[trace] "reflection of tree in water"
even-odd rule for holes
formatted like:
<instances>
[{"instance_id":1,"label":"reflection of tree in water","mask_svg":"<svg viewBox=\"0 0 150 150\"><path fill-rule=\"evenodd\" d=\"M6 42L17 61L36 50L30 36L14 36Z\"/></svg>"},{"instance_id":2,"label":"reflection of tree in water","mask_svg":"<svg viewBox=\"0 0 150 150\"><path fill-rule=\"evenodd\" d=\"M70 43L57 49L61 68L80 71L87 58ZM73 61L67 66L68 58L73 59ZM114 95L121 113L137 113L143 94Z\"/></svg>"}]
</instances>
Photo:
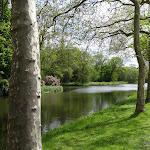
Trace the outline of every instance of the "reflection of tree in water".
<instances>
[{"instance_id":1,"label":"reflection of tree in water","mask_svg":"<svg viewBox=\"0 0 150 150\"><path fill-rule=\"evenodd\" d=\"M46 123L47 126L50 125L53 121L58 120L60 121L60 124L64 124L71 120L73 120L80 117L86 113L83 112L86 112L88 108L92 107L92 103L91 98L88 94L79 94L73 93L69 92L71 93L58 94L54 94L50 95L51 99L47 99L43 97L42 102L42 117L43 129ZM52 101L55 101L56 99L57 103L56 103ZM49 128L48 130L51 128L48 127L46 128Z\"/></svg>"},{"instance_id":2,"label":"reflection of tree in water","mask_svg":"<svg viewBox=\"0 0 150 150\"><path fill-rule=\"evenodd\" d=\"M0 150L4 150L6 146L7 132L7 122L8 112L8 108L7 97L0 97Z\"/></svg>"},{"instance_id":3,"label":"reflection of tree in water","mask_svg":"<svg viewBox=\"0 0 150 150\"><path fill-rule=\"evenodd\" d=\"M0 114L0 150L2 150L6 149L6 145L7 133L7 114L4 114L2 117Z\"/></svg>"},{"instance_id":4,"label":"reflection of tree in water","mask_svg":"<svg viewBox=\"0 0 150 150\"><path fill-rule=\"evenodd\" d=\"M94 112L108 107L112 104L118 102L121 98L121 100L126 98L131 92L120 91L120 92L100 93L81 93L69 92L52 94L43 96L42 99L42 132L45 132L45 130L47 131L56 127L69 122L76 119L86 115L90 114Z\"/></svg>"},{"instance_id":5,"label":"reflection of tree in water","mask_svg":"<svg viewBox=\"0 0 150 150\"><path fill-rule=\"evenodd\" d=\"M125 99L130 95L132 95L130 94L134 92L131 91L114 91L116 92L102 93L101 92L102 102L101 106L102 104L102 110L103 108L104 102L106 104L107 102L108 107L112 104L113 104L120 101L121 100Z\"/></svg>"}]
</instances>

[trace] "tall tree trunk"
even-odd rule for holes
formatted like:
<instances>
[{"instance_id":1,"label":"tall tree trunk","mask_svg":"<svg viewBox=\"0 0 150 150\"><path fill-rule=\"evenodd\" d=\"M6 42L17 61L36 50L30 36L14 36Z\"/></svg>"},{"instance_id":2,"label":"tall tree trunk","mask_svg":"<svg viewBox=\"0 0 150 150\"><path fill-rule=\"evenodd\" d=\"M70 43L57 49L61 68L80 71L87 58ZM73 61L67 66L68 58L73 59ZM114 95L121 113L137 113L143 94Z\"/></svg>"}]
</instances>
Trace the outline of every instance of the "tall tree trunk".
<instances>
[{"instance_id":1,"label":"tall tree trunk","mask_svg":"<svg viewBox=\"0 0 150 150\"><path fill-rule=\"evenodd\" d=\"M12 29L13 49L12 67L11 74L10 85L9 102L8 125L8 131L7 150L42 150L41 141L41 95L40 82L41 78L40 73L40 63L39 42L38 31L36 18L36 14L35 1L33 0L11 0L12 8L11 25Z\"/></svg>"},{"instance_id":2,"label":"tall tree trunk","mask_svg":"<svg viewBox=\"0 0 150 150\"><path fill-rule=\"evenodd\" d=\"M150 101L150 63L149 61L149 66L148 77L147 90L147 92L146 103L149 103Z\"/></svg>"},{"instance_id":3,"label":"tall tree trunk","mask_svg":"<svg viewBox=\"0 0 150 150\"><path fill-rule=\"evenodd\" d=\"M139 70L138 83L137 100L137 102L135 112L136 113L144 112L145 111L145 107L144 92L145 77L146 71L144 59L141 53L140 42L139 38L139 34L140 28L139 29L140 19L140 1L138 0L133 0L135 6L134 23L134 46L138 62L139 66Z\"/></svg>"},{"instance_id":4,"label":"tall tree trunk","mask_svg":"<svg viewBox=\"0 0 150 150\"><path fill-rule=\"evenodd\" d=\"M146 103L150 103L150 36L148 39L148 55L149 65L148 78L147 88L147 92Z\"/></svg>"}]
</instances>

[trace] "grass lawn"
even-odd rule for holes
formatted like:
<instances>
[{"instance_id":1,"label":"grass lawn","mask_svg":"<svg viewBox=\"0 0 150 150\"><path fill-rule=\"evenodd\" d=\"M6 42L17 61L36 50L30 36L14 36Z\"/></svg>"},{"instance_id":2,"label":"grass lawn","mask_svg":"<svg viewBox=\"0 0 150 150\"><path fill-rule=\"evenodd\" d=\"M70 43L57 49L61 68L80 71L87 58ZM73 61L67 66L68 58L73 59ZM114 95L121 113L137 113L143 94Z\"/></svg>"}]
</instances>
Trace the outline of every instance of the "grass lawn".
<instances>
[{"instance_id":1,"label":"grass lawn","mask_svg":"<svg viewBox=\"0 0 150 150\"><path fill-rule=\"evenodd\" d=\"M42 94L45 93L52 93L59 92L63 92L63 87L61 86L41 86L41 90Z\"/></svg>"},{"instance_id":2,"label":"grass lawn","mask_svg":"<svg viewBox=\"0 0 150 150\"><path fill-rule=\"evenodd\" d=\"M146 112L142 113L138 115L133 115L135 109L136 93L127 99L116 104L111 106L112 107L100 111L88 116L84 117L55 129L42 136L43 150L150 150L150 104L146 104Z\"/></svg>"},{"instance_id":3,"label":"grass lawn","mask_svg":"<svg viewBox=\"0 0 150 150\"><path fill-rule=\"evenodd\" d=\"M62 85L69 86L97 86L102 85L100 86L105 85L114 85L123 84L127 84L127 82L95 82L81 83L75 82L71 82L69 83L62 83Z\"/></svg>"}]
</instances>

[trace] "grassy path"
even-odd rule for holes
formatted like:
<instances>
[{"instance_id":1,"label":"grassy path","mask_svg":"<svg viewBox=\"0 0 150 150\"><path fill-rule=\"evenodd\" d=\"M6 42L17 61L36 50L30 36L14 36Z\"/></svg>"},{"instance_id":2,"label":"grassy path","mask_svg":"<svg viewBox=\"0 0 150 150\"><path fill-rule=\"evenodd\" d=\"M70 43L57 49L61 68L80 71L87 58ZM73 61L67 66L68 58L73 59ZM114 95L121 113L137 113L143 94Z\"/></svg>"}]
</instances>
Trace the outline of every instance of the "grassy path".
<instances>
[{"instance_id":1,"label":"grassy path","mask_svg":"<svg viewBox=\"0 0 150 150\"><path fill-rule=\"evenodd\" d=\"M150 150L150 104L146 104L146 112L142 113L138 115L132 115L135 109L136 93L127 99L116 104L107 109L100 111L88 116L81 118L76 121L69 123L51 131L43 136L43 150Z\"/></svg>"}]
</instances>

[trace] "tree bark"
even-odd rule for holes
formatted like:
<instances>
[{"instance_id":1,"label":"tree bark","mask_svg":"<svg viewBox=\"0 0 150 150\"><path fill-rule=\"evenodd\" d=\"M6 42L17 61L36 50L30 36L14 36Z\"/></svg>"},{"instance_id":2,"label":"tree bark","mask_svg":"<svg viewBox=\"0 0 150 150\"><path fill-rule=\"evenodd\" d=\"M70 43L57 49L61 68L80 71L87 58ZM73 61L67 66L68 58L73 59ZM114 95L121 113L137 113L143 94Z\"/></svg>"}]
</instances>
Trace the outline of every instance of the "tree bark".
<instances>
[{"instance_id":1,"label":"tree bark","mask_svg":"<svg viewBox=\"0 0 150 150\"><path fill-rule=\"evenodd\" d=\"M149 66L148 77L147 90L147 92L146 103L149 103L150 101L150 63L149 61Z\"/></svg>"},{"instance_id":2,"label":"tree bark","mask_svg":"<svg viewBox=\"0 0 150 150\"><path fill-rule=\"evenodd\" d=\"M138 83L137 100L135 112L136 113L144 112L145 111L145 107L144 92L145 77L146 71L144 59L141 52L139 36L140 28L139 29L140 21L140 1L138 0L133 0L135 6L134 21L134 47L135 51L139 66L139 70Z\"/></svg>"},{"instance_id":3,"label":"tree bark","mask_svg":"<svg viewBox=\"0 0 150 150\"><path fill-rule=\"evenodd\" d=\"M8 125L8 131L7 150L42 150L41 139L41 95L40 82L41 78L40 71L40 60L39 43L38 30L36 18L36 14L35 1L33 0L11 0L12 6L11 25L12 29L13 51L12 66L10 84L9 102Z\"/></svg>"},{"instance_id":4,"label":"tree bark","mask_svg":"<svg viewBox=\"0 0 150 150\"><path fill-rule=\"evenodd\" d=\"M150 36L148 39L148 57L149 65L148 78L147 88L147 92L146 103L150 103Z\"/></svg>"}]
</instances>

